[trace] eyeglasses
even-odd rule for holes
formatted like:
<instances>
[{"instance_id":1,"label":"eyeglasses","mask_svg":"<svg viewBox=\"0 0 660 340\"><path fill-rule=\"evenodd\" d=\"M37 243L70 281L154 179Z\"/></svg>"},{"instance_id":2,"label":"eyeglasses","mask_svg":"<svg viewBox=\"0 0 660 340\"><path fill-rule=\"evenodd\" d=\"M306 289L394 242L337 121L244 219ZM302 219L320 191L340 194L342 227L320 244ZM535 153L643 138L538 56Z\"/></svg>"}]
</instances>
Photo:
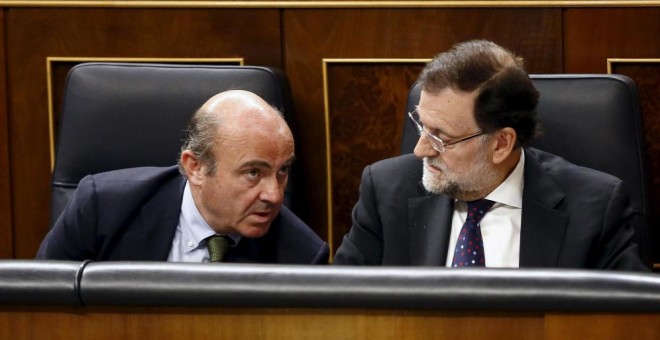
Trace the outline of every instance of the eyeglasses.
<instances>
[{"instance_id":1,"label":"eyeglasses","mask_svg":"<svg viewBox=\"0 0 660 340\"><path fill-rule=\"evenodd\" d=\"M450 141L445 141L438 137L430 133L424 129L423 125L420 121L419 113L416 110L412 112L408 112L408 114L416 129L417 129L420 136L425 135L433 148L440 153L444 153L446 147L468 140L486 133L482 131L460 138Z\"/></svg>"}]
</instances>

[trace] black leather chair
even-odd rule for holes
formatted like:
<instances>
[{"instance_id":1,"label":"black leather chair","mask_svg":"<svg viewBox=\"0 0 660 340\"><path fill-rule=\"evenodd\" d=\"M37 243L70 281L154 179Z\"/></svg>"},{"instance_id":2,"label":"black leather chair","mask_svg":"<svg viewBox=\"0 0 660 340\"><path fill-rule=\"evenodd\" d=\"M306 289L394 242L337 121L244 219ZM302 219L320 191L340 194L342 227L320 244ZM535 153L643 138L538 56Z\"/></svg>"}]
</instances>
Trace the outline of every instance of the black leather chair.
<instances>
[{"instance_id":1,"label":"black leather chair","mask_svg":"<svg viewBox=\"0 0 660 340\"><path fill-rule=\"evenodd\" d=\"M647 194L647 177L645 163L640 105L636 86L633 80L628 77L620 75L592 74L565 74L561 75L529 75L541 95L538 107L538 118L544 134L535 140L531 146L560 156L576 164L609 173L623 180L629 192L634 212L635 240L642 248L642 256L646 263L650 263L650 251L648 222L649 206ZM406 118L401 149L401 154L412 152L418 139L418 134L410 121ZM406 113L412 111L419 101L421 87L416 83L412 87L409 93Z\"/></svg>"},{"instance_id":2,"label":"black leather chair","mask_svg":"<svg viewBox=\"0 0 660 340\"><path fill-rule=\"evenodd\" d=\"M286 119L290 120L292 105L288 80L283 73L275 69L263 67L240 66L180 65L125 63L83 63L72 68L66 80L56 150L56 158L52 178L51 226L56 220L78 183L85 175L123 168L143 166L167 166L176 164L188 121L192 114L210 97L225 90L239 89L252 91L274 106L283 111Z\"/></svg>"}]
</instances>

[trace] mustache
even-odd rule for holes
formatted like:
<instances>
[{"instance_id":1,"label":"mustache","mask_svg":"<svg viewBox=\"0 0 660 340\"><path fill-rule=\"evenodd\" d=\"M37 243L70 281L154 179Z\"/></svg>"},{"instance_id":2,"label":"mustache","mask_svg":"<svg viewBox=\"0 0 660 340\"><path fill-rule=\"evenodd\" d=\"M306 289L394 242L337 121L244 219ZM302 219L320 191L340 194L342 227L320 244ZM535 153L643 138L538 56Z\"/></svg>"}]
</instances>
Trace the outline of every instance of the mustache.
<instances>
[{"instance_id":1,"label":"mustache","mask_svg":"<svg viewBox=\"0 0 660 340\"><path fill-rule=\"evenodd\" d=\"M423 160L424 166L426 166L430 165L435 167L443 171L446 171L446 167L444 163L440 160L438 158L434 158L424 157Z\"/></svg>"},{"instance_id":2,"label":"mustache","mask_svg":"<svg viewBox=\"0 0 660 340\"><path fill-rule=\"evenodd\" d=\"M281 204L276 204L263 202L259 202L258 204L254 206L250 209L250 213L266 213L277 212L280 208Z\"/></svg>"}]
</instances>

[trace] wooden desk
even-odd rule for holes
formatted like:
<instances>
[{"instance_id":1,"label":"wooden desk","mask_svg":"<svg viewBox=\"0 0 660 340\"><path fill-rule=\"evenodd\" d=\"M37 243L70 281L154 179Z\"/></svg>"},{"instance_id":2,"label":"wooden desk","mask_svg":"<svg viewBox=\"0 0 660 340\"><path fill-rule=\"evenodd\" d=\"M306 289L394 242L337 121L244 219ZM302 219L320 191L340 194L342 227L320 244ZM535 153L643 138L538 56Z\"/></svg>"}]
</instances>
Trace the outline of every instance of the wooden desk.
<instances>
[{"instance_id":1,"label":"wooden desk","mask_svg":"<svg viewBox=\"0 0 660 340\"><path fill-rule=\"evenodd\" d=\"M440 311L361 309L219 308L97 307L5 307L0 310L0 338L7 339L188 339L196 338L209 339L445 339L633 339L660 339L660 313L644 314L588 313L547 313L539 312L521 313L499 312L446 312Z\"/></svg>"}]
</instances>

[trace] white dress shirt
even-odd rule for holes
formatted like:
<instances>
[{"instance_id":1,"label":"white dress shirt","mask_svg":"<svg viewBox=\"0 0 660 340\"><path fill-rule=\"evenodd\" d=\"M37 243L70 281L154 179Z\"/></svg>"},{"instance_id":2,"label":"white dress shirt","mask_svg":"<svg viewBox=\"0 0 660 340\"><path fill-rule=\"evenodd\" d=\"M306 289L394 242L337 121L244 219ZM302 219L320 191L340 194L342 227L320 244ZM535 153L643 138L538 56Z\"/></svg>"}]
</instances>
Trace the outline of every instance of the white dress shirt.
<instances>
[{"instance_id":1,"label":"white dress shirt","mask_svg":"<svg viewBox=\"0 0 660 340\"><path fill-rule=\"evenodd\" d=\"M524 183L524 164L526 160L522 151L518 164L508 177L494 190L484 198L495 202L492 208L485 214L480 223L485 255L486 267L519 267L520 236L522 209L522 199ZM467 206L466 202L455 200L454 205L454 211L452 219L451 231L446 263L446 267L451 267L456 242L461 229L467 217Z\"/></svg>"},{"instance_id":2,"label":"white dress shirt","mask_svg":"<svg viewBox=\"0 0 660 340\"><path fill-rule=\"evenodd\" d=\"M169 262L209 262L209 255L206 246L206 238L217 233L207 224L201 215L194 202L188 182L186 182L181 206L181 212L179 218L179 222L176 229L168 259ZM227 235L234 241L233 244L237 244L240 239L240 235L233 235Z\"/></svg>"}]
</instances>

